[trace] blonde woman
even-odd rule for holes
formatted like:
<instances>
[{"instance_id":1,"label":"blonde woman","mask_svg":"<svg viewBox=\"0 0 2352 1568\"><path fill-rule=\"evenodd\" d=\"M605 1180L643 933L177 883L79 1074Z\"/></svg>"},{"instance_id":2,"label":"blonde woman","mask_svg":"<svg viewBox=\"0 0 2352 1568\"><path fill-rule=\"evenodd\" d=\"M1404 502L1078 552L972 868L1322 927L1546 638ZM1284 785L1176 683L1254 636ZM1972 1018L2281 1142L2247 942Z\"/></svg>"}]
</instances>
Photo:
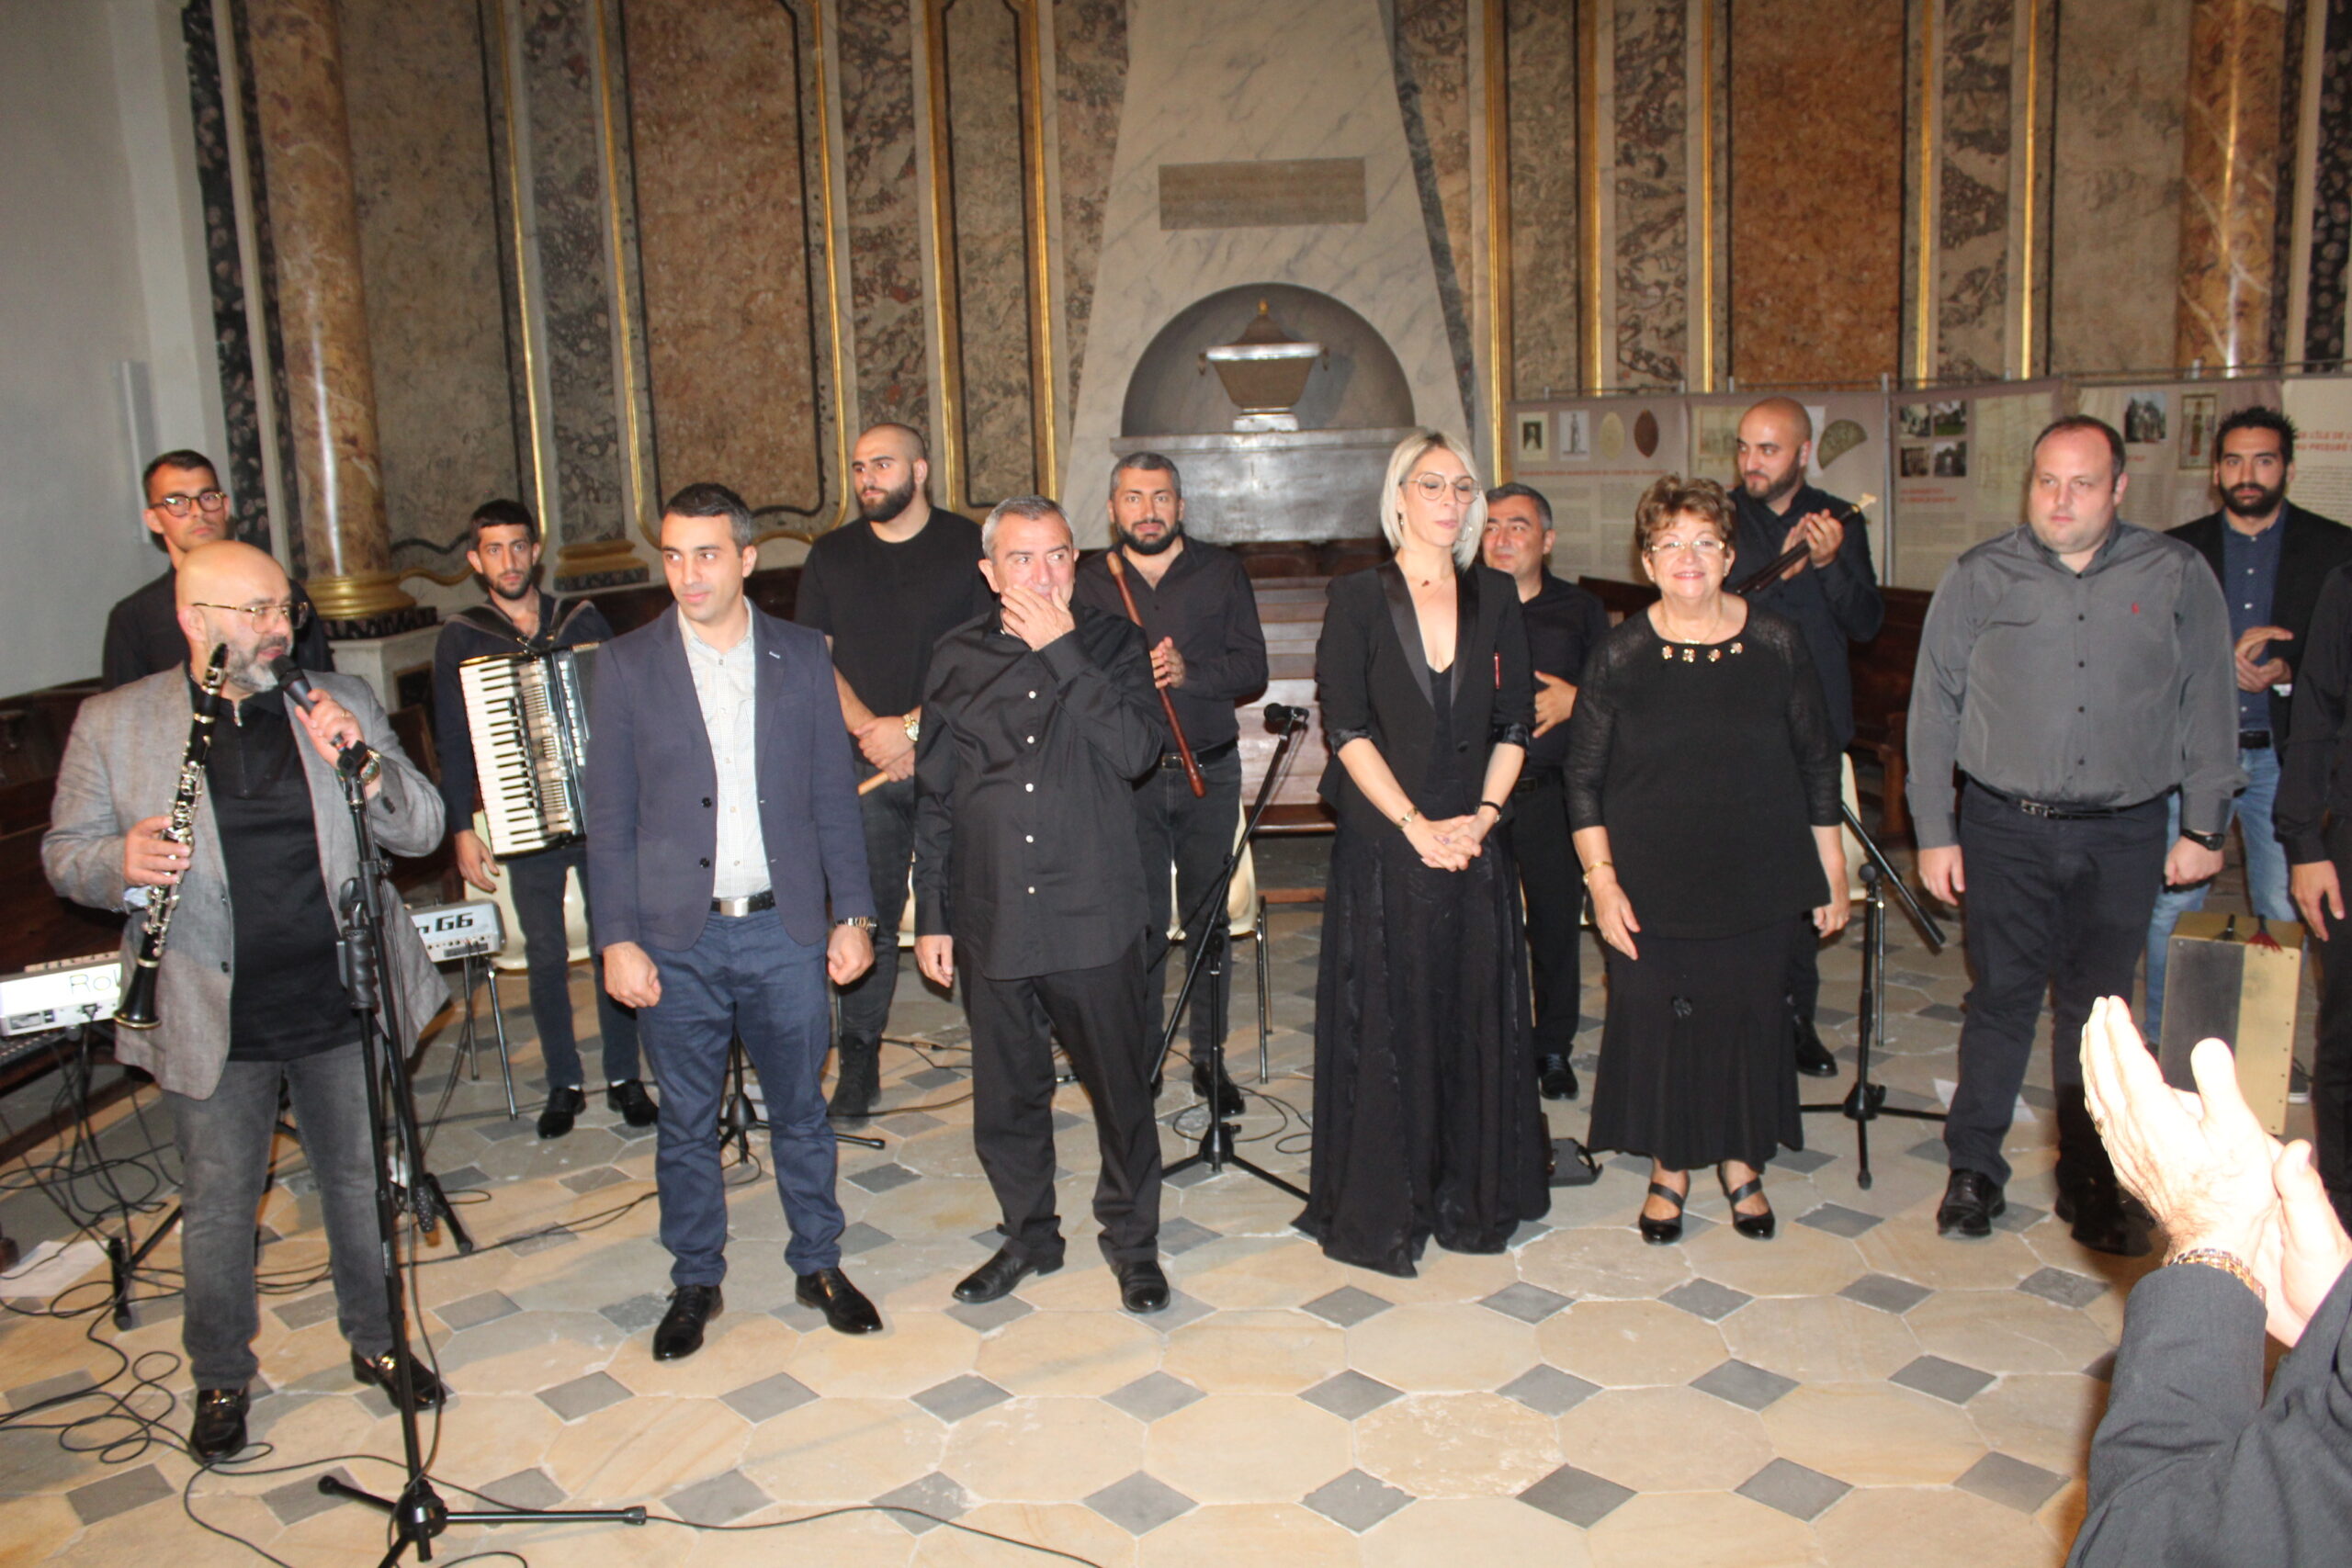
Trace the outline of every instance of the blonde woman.
<instances>
[{"instance_id":1,"label":"blonde woman","mask_svg":"<svg viewBox=\"0 0 2352 1568\"><path fill-rule=\"evenodd\" d=\"M1382 524L1396 555L1385 564L1333 581L1316 660L1330 755L1320 794L1339 819L1327 892L1317 998L1315 1143L1307 1208L1298 1223L1337 1260L1409 1277L1429 1238L1455 1251L1500 1252L1519 1223L1547 1212L1544 1135L1536 1092L1524 941L1505 816L1532 721L1532 681L1519 598L1512 580L1477 563L1486 502L1465 450L1442 433L1417 432L1394 451L1383 486Z\"/></svg>"}]
</instances>

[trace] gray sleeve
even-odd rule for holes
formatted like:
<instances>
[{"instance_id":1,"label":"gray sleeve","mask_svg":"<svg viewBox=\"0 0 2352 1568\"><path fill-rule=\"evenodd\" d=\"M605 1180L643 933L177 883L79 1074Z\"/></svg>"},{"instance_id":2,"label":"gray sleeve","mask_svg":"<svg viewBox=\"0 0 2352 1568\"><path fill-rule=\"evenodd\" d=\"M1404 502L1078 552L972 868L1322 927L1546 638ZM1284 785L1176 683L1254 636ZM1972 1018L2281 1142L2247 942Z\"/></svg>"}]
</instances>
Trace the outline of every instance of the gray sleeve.
<instances>
[{"instance_id":1,"label":"gray sleeve","mask_svg":"<svg viewBox=\"0 0 2352 1568\"><path fill-rule=\"evenodd\" d=\"M2247 780L2237 761L2237 698L2227 605L2217 581L2200 558L2191 558L2181 565L2182 584L2176 617L2183 677L2180 690L2178 727L2182 759L2182 828L2188 832L2217 833L2226 830L2231 800Z\"/></svg>"},{"instance_id":2,"label":"gray sleeve","mask_svg":"<svg viewBox=\"0 0 2352 1568\"><path fill-rule=\"evenodd\" d=\"M1905 798L1913 818L1915 840L1919 849L1950 847L1956 842L1954 771L1956 765L1968 663L1976 633L1967 563L1963 560L1948 570L1932 599L1923 626L1906 723L1905 742L1909 770Z\"/></svg>"}]
</instances>

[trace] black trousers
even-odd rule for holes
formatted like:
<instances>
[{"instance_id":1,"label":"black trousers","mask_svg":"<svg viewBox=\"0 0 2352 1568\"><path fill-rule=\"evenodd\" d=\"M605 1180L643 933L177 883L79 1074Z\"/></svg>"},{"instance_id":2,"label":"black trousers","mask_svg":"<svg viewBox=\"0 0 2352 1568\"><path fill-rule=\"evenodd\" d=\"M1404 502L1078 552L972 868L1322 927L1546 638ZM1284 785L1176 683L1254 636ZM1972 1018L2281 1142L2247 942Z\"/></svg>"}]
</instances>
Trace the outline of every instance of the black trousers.
<instances>
[{"instance_id":1,"label":"black trousers","mask_svg":"<svg viewBox=\"0 0 2352 1568\"><path fill-rule=\"evenodd\" d=\"M2317 1169L2340 1216L2352 1226L2352 933L2342 921L2331 921L2330 941L2310 942L2304 950L2320 963L2320 1008L2311 1089ZM2342 885L2352 888L2352 820L2331 820L2325 836L2328 852Z\"/></svg>"},{"instance_id":2,"label":"black trousers","mask_svg":"<svg viewBox=\"0 0 2352 1568\"><path fill-rule=\"evenodd\" d=\"M884 784L858 798L878 928L874 934L874 964L863 976L839 991L840 1045L845 1061L853 1055L873 1055L885 1031L894 994L900 954L898 934L908 896L914 832L915 784L911 778ZM876 771L861 761L858 772L861 784Z\"/></svg>"},{"instance_id":3,"label":"black trousers","mask_svg":"<svg viewBox=\"0 0 2352 1568\"><path fill-rule=\"evenodd\" d=\"M1156 1260L1162 1164L1148 1079L1153 1059L1144 1023L1144 940L1140 938L1118 959L1103 966L1012 979L990 979L967 964L962 973L973 1048L974 1146L1000 1205L1007 1252L1046 1268L1060 1263L1065 1250L1054 1193L1053 1045L1058 1040L1092 1102L1102 1165L1094 1200L1102 1252L1113 1262Z\"/></svg>"},{"instance_id":4,"label":"black trousers","mask_svg":"<svg viewBox=\"0 0 2352 1568\"><path fill-rule=\"evenodd\" d=\"M1792 1018L1811 1022L1815 1017L1820 986L1818 961L1821 942L1809 912L1798 917L1786 965L1783 983Z\"/></svg>"},{"instance_id":5,"label":"black trousers","mask_svg":"<svg viewBox=\"0 0 2352 1568\"><path fill-rule=\"evenodd\" d=\"M584 1087L583 1066L577 1047L569 984L569 963L563 908L567 872L577 871L593 927L593 897L588 881L584 844L575 844L502 860L526 945L530 1004L550 1089ZM606 1083L640 1078L639 1032L635 1015L614 1001L605 987L602 954L592 960L594 996L602 1042L602 1072Z\"/></svg>"},{"instance_id":6,"label":"black trousers","mask_svg":"<svg viewBox=\"0 0 2352 1568\"><path fill-rule=\"evenodd\" d=\"M1152 923L1147 939L1148 950L1159 955L1149 966L1144 984L1148 1032L1155 1052L1165 1027L1166 976L1171 950L1163 942L1170 926L1170 863L1174 865L1174 898L1179 919L1188 920L1212 890L1232 848L1238 822L1241 784L1240 760L1237 751L1199 764L1207 792L1196 800L1181 768L1161 767L1146 775L1136 790L1138 837ZM1223 1042L1227 1032L1230 987L1228 908L1221 903L1211 909L1203 930L1187 931L1187 943L1211 943L1190 1001L1189 1038L1196 1063L1205 1063L1210 1043Z\"/></svg>"},{"instance_id":7,"label":"black trousers","mask_svg":"<svg viewBox=\"0 0 2352 1568\"><path fill-rule=\"evenodd\" d=\"M1539 1055L1569 1055L1579 1019L1581 919L1584 896L1581 868L1574 849L1566 810L1563 773L1546 768L1523 775L1514 791L1511 840L1519 863L1532 964L1534 1048Z\"/></svg>"},{"instance_id":8,"label":"black trousers","mask_svg":"<svg viewBox=\"0 0 2352 1568\"><path fill-rule=\"evenodd\" d=\"M2161 797L2107 818L2060 820L2034 818L1972 785L1963 792L1958 831L1963 858L1965 940L1974 975L1959 1043L1959 1080L1945 1129L1950 1165L2007 1181L2011 1170L2001 1151L2030 1056L2045 990L2052 993L2060 1152L2057 1175L2063 1190L2112 1170L2084 1105L2079 1052L2081 1032L2096 998L2128 995L2163 878L2167 812Z\"/></svg>"}]
</instances>

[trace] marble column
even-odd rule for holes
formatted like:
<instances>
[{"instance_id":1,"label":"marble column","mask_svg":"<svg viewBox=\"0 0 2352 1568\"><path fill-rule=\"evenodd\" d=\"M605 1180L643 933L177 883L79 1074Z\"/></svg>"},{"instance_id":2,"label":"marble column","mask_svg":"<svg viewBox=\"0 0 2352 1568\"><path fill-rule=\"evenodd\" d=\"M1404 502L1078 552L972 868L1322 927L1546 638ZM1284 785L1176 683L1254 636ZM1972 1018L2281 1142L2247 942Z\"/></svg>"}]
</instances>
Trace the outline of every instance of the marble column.
<instances>
[{"instance_id":1,"label":"marble column","mask_svg":"<svg viewBox=\"0 0 2352 1568\"><path fill-rule=\"evenodd\" d=\"M263 164L275 222L277 279L300 493L307 589L330 622L371 622L415 608L391 570L389 525L381 488L371 362L362 281L361 254L335 0L247 0Z\"/></svg>"},{"instance_id":2,"label":"marble column","mask_svg":"<svg viewBox=\"0 0 2352 1568\"><path fill-rule=\"evenodd\" d=\"M2181 265L2177 294L2176 361L2183 367L2200 362L2209 372L2273 360L2268 328L2272 288L2285 20L2283 0L2197 0L2192 14L2184 171Z\"/></svg>"}]
</instances>

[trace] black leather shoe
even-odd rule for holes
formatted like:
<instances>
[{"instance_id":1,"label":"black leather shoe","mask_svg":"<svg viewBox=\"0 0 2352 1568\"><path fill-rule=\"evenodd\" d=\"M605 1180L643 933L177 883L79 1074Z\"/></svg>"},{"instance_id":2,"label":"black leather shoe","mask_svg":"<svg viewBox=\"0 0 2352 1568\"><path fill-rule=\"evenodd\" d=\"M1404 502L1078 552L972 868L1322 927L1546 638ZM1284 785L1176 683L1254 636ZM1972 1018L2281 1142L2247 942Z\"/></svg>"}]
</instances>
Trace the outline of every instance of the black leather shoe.
<instances>
[{"instance_id":1,"label":"black leather shoe","mask_svg":"<svg viewBox=\"0 0 2352 1568\"><path fill-rule=\"evenodd\" d=\"M572 1130L577 1114L584 1108L585 1097L582 1088L559 1088L551 1089L547 1102L537 1121L537 1135L543 1140L565 1136Z\"/></svg>"},{"instance_id":2,"label":"black leather shoe","mask_svg":"<svg viewBox=\"0 0 2352 1568\"><path fill-rule=\"evenodd\" d=\"M1742 1213L1737 1205L1752 1198L1761 1198L1763 1188L1760 1172L1734 1190L1723 1169L1718 1168L1719 1182L1731 1207L1731 1218L1734 1228L1739 1235L1754 1239L1770 1239L1776 1232L1776 1217L1769 1204L1761 1213Z\"/></svg>"},{"instance_id":3,"label":"black leather shoe","mask_svg":"<svg viewBox=\"0 0 2352 1568\"><path fill-rule=\"evenodd\" d=\"M641 1079L628 1079L610 1084L605 1091L608 1110L621 1115L628 1126L641 1128L655 1125L659 1118L658 1107L648 1094Z\"/></svg>"},{"instance_id":4,"label":"black leather shoe","mask_svg":"<svg viewBox=\"0 0 2352 1568\"><path fill-rule=\"evenodd\" d=\"M247 1415L250 1402L246 1388L241 1387L201 1389L197 1392L195 1411L188 1439L191 1455L201 1464L209 1466L232 1457L247 1447Z\"/></svg>"},{"instance_id":5,"label":"black leather shoe","mask_svg":"<svg viewBox=\"0 0 2352 1568\"><path fill-rule=\"evenodd\" d=\"M1220 1119L1240 1117L1246 1110L1243 1094L1222 1069L1217 1072L1215 1092L1212 1096L1209 1071L1204 1066L1195 1064L1192 1075L1192 1081L1196 1093L1204 1103L1214 1100L1215 1113Z\"/></svg>"},{"instance_id":6,"label":"black leather shoe","mask_svg":"<svg viewBox=\"0 0 2352 1568\"><path fill-rule=\"evenodd\" d=\"M878 1045L862 1051L852 1045L842 1046L835 1089L828 1105L828 1117L843 1120L864 1120L871 1115L879 1098Z\"/></svg>"},{"instance_id":7,"label":"black leather shoe","mask_svg":"<svg viewBox=\"0 0 2352 1568\"><path fill-rule=\"evenodd\" d=\"M1675 1206L1675 1213L1670 1218L1657 1219L1645 1213L1639 1213L1637 1228L1645 1242L1654 1245L1668 1245L1679 1241L1683 1231L1683 1208L1687 1199L1687 1192L1678 1192L1656 1181L1648 1183L1648 1193L1671 1201Z\"/></svg>"},{"instance_id":8,"label":"black leather shoe","mask_svg":"<svg viewBox=\"0 0 2352 1568\"><path fill-rule=\"evenodd\" d=\"M2007 1210L2002 1187L1985 1173L1966 1169L1954 1169L1949 1179L1947 1190L1935 1216L1939 1235L1979 1238L1990 1235L1992 1220Z\"/></svg>"},{"instance_id":9,"label":"black leather shoe","mask_svg":"<svg viewBox=\"0 0 2352 1568\"><path fill-rule=\"evenodd\" d=\"M1811 1019L1800 1017L1795 1020L1795 1066L1801 1074L1822 1077L1833 1077L1838 1075L1841 1067L1821 1039Z\"/></svg>"},{"instance_id":10,"label":"black leather shoe","mask_svg":"<svg viewBox=\"0 0 2352 1568\"><path fill-rule=\"evenodd\" d=\"M1131 1314L1149 1314L1164 1310L1170 1303L1170 1289L1161 1266L1154 1259L1114 1264L1114 1269L1120 1284L1122 1305Z\"/></svg>"},{"instance_id":11,"label":"black leather shoe","mask_svg":"<svg viewBox=\"0 0 2352 1568\"><path fill-rule=\"evenodd\" d=\"M1012 1292L1022 1280L1030 1276L1050 1274L1063 1266L1059 1260L1046 1265L1020 1258L1005 1248L1001 1248L953 1289L955 1299L967 1304L980 1304L999 1300Z\"/></svg>"},{"instance_id":12,"label":"black leather shoe","mask_svg":"<svg viewBox=\"0 0 2352 1568\"><path fill-rule=\"evenodd\" d=\"M674 1360L691 1355L702 1347L706 1324L723 1310L723 1295L718 1284L680 1286L673 1290L671 1303L654 1332L651 1353L655 1360Z\"/></svg>"},{"instance_id":13,"label":"black leather shoe","mask_svg":"<svg viewBox=\"0 0 2352 1568\"><path fill-rule=\"evenodd\" d=\"M1578 1080L1569 1058L1563 1055L1545 1055L1539 1057L1539 1090L1544 1099L1558 1100L1572 1100L1578 1097L1579 1089Z\"/></svg>"},{"instance_id":14,"label":"black leather shoe","mask_svg":"<svg viewBox=\"0 0 2352 1568\"><path fill-rule=\"evenodd\" d=\"M355 1350L351 1356L352 1371L357 1380L383 1390L398 1408L400 1404L398 1363L395 1352L390 1349L374 1357L363 1357ZM414 1414L443 1405L448 1394L445 1385L411 1354L401 1357L408 1361L412 1397L408 1413Z\"/></svg>"},{"instance_id":15,"label":"black leather shoe","mask_svg":"<svg viewBox=\"0 0 2352 1568\"><path fill-rule=\"evenodd\" d=\"M880 1315L868 1299L851 1282L838 1266L796 1276L796 1299L800 1304L822 1309L830 1327L844 1335L862 1335L879 1331L883 1325Z\"/></svg>"},{"instance_id":16,"label":"black leather shoe","mask_svg":"<svg viewBox=\"0 0 2352 1568\"><path fill-rule=\"evenodd\" d=\"M2143 1257L2151 1248L2145 1235L2134 1226L2119 1188L2111 1179L2095 1179L2061 1190L2052 1207L2058 1218L2070 1224L2072 1237L2080 1245L2091 1250L2120 1257Z\"/></svg>"}]
</instances>

